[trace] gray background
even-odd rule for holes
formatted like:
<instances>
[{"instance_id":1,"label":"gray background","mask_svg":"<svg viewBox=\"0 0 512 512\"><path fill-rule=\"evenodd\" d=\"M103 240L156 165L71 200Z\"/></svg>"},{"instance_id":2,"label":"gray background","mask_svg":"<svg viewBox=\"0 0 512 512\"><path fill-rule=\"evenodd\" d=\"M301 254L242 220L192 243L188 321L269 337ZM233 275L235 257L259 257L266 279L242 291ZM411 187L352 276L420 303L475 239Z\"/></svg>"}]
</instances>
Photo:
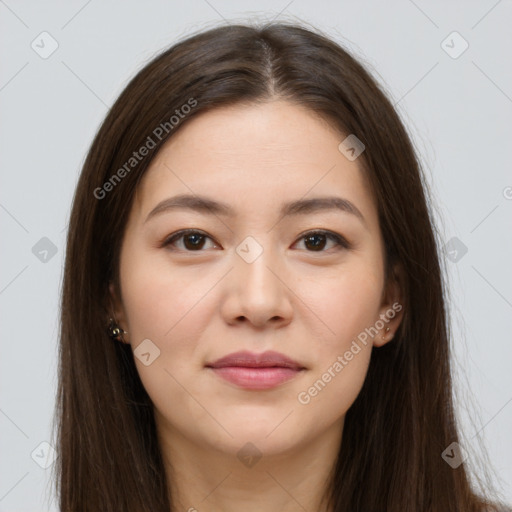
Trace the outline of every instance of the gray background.
<instances>
[{"instance_id":1,"label":"gray background","mask_svg":"<svg viewBox=\"0 0 512 512\"><path fill-rule=\"evenodd\" d=\"M512 390L511 375L512 287L511 270L512 186L511 159L512 127L512 1L503 0L451 2L417 0L375 1L253 1L195 0L187 2L87 1L48 2L0 0L0 139L2 259L0 270L1 343L0 378L0 512L58 510L52 500L50 471L35 463L49 453L50 428L55 396L59 300L66 227L72 195L85 153L101 120L129 79L157 52L193 30L211 27L224 20L275 19L305 21L335 38L362 59L387 90L410 131L424 163L434 198L442 243L449 243L444 262L449 273L458 408L471 461L486 460L476 441L480 440L500 478L503 496L512 503ZM59 46L47 59L39 54L52 48L48 36L38 36L46 30ZM470 46L460 55L465 40ZM449 34L458 31L463 39Z\"/></svg>"}]
</instances>

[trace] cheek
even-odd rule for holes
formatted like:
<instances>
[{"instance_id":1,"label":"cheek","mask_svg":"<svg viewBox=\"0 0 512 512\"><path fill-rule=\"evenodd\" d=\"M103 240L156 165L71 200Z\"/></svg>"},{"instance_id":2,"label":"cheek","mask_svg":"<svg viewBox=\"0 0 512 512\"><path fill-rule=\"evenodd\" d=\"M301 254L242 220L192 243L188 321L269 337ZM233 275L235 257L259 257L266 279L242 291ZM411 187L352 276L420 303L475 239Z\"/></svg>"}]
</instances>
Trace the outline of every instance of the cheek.
<instances>
[{"instance_id":1,"label":"cheek","mask_svg":"<svg viewBox=\"0 0 512 512\"><path fill-rule=\"evenodd\" d=\"M129 320L128 329L136 366L143 385L158 410L165 411L165 415L179 422L175 410L194 411L198 408L194 401L184 389L191 389L190 376L200 371L202 363L199 342L213 314L216 302L208 299L215 281L211 276L203 275L196 269L177 269L171 272L165 263L154 262L148 266L149 257L133 253L124 262L121 275L125 277L122 285L124 304L126 315ZM149 352L149 357L144 358L137 355ZM137 348L146 347L144 351Z\"/></svg>"},{"instance_id":2,"label":"cheek","mask_svg":"<svg viewBox=\"0 0 512 512\"><path fill-rule=\"evenodd\" d=\"M372 266L370 262L358 261L353 265L341 268L329 275L324 276L320 279L316 278L314 286L303 284L301 293L311 310L315 312L319 320L319 325L325 326L323 340L319 347L324 358L348 350L353 339L375 323L381 304L382 276L371 269L378 268L378 264Z\"/></svg>"},{"instance_id":3,"label":"cheek","mask_svg":"<svg viewBox=\"0 0 512 512\"><path fill-rule=\"evenodd\" d=\"M149 395L155 403L161 403L162 408L169 396L178 396L183 392L178 383L184 381L187 372L191 372L191 362L199 365L201 361L196 354L198 341L213 312L206 308L213 307L207 296L213 285L211 276L204 276L196 269L173 269L165 259L157 258L142 250L138 251L134 244L127 242L121 261L121 285L127 328L137 370L144 386Z\"/></svg>"},{"instance_id":4,"label":"cheek","mask_svg":"<svg viewBox=\"0 0 512 512\"><path fill-rule=\"evenodd\" d=\"M364 331L376 321L371 312L377 311L378 303L374 290L359 287L356 293L349 293L348 289L331 290L330 299L325 305L322 318L335 334L331 334L320 343L315 344L315 358L310 374L296 396L297 402L302 410L302 414L315 419L316 428L326 428L343 417L359 395L367 373L372 349L371 337Z\"/></svg>"},{"instance_id":5,"label":"cheek","mask_svg":"<svg viewBox=\"0 0 512 512\"><path fill-rule=\"evenodd\" d=\"M187 337L193 339L193 332L201 327L197 323L199 318L208 318L204 308L207 301L203 300L212 287L211 277L201 275L201 271L192 268L171 270L170 266L165 261L153 260L152 264L147 264L151 260L150 256L132 254L131 258L126 258L125 264L122 270L124 276L123 289L124 306L129 323L131 338L135 346L146 338L154 339L160 346L185 342ZM200 316L197 311L202 311ZM193 316L194 322L190 320Z\"/></svg>"},{"instance_id":6,"label":"cheek","mask_svg":"<svg viewBox=\"0 0 512 512\"><path fill-rule=\"evenodd\" d=\"M308 289L306 302L321 320L320 324L328 327L326 336L322 336L322 343L315 343L315 355L311 375L297 396L297 401L308 416L314 417L321 423L327 425L346 413L357 397L365 380L372 349L371 329L378 317L382 286L380 274L371 272L367 264L337 272L324 281L317 282L317 286Z\"/></svg>"},{"instance_id":7,"label":"cheek","mask_svg":"<svg viewBox=\"0 0 512 512\"><path fill-rule=\"evenodd\" d=\"M340 351L328 357L317 371L312 372L311 378L298 393L296 398L302 416L314 421L316 429L326 428L343 418L355 401L361 390L367 373L371 352L371 345L349 345L346 351Z\"/></svg>"}]
</instances>

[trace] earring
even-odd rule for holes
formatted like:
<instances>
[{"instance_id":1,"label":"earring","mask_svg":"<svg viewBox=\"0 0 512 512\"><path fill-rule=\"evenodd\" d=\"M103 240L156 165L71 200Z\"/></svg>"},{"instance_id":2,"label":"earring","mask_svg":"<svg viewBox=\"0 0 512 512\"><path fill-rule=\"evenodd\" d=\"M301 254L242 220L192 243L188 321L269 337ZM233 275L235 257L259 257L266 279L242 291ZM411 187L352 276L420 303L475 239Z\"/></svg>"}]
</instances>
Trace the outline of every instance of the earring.
<instances>
[{"instance_id":1,"label":"earring","mask_svg":"<svg viewBox=\"0 0 512 512\"><path fill-rule=\"evenodd\" d=\"M381 335L383 341L385 341L387 336L387 332L391 331L390 330L390 328L388 327L386 327L385 332L385 334Z\"/></svg>"},{"instance_id":2,"label":"earring","mask_svg":"<svg viewBox=\"0 0 512 512\"><path fill-rule=\"evenodd\" d=\"M124 342L123 335L124 334L128 334L128 332L123 330L114 319L110 318L110 322L108 328L108 334L110 338L116 341L120 341Z\"/></svg>"}]
</instances>

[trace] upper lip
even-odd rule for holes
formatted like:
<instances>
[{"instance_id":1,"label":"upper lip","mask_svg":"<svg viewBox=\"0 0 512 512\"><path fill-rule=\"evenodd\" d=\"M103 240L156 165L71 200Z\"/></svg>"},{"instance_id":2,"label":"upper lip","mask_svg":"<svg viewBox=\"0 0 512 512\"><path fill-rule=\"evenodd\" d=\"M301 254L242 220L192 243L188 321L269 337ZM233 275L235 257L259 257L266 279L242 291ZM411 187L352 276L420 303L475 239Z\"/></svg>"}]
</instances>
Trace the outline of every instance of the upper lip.
<instances>
[{"instance_id":1,"label":"upper lip","mask_svg":"<svg viewBox=\"0 0 512 512\"><path fill-rule=\"evenodd\" d=\"M261 353L254 353L247 351L239 351L227 355L211 363L207 363L206 367L216 368L231 367L251 367L255 368L264 367L282 367L300 370L305 368L299 363L281 353L273 351L268 351Z\"/></svg>"}]
</instances>

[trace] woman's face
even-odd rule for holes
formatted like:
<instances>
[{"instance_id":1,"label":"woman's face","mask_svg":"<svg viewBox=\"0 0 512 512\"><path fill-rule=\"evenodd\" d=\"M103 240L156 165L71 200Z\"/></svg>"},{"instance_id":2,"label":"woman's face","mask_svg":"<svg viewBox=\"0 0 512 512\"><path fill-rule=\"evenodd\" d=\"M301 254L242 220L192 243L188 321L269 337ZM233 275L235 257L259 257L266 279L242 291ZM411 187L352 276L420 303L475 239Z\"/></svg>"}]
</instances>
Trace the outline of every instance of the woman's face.
<instances>
[{"instance_id":1,"label":"woman's face","mask_svg":"<svg viewBox=\"0 0 512 512\"><path fill-rule=\"evenodd\" d=\"M139 375L153 403L159 432L167 439L185 440L201 447L237 454L250 441L264 454L276 454L299 448L330 433L341 436L344 417L360 391L366 374L373 345L382 345L386 326L389 341L401 318L397 286L384 287L383 247L376 207L357 160L351 161L337 148L345 138L304 108L281 101L258 105L220 108L198 116L176 133L152 162L137 191L123 241L120 262L121 301L115 299L117 319L126 332L125 341L131 343ZM221 370L207 366L219 359L240 350L258 354L268 351L278 352L298 363L298 368L244 368L240 359ZM164 202L183 195L193 198L175 206ZM184 228L194 233L169 239ZM200 208L199 198L209 202ZM315 231L328 231L334 238Z\"/></svg>"}]
</instances>

